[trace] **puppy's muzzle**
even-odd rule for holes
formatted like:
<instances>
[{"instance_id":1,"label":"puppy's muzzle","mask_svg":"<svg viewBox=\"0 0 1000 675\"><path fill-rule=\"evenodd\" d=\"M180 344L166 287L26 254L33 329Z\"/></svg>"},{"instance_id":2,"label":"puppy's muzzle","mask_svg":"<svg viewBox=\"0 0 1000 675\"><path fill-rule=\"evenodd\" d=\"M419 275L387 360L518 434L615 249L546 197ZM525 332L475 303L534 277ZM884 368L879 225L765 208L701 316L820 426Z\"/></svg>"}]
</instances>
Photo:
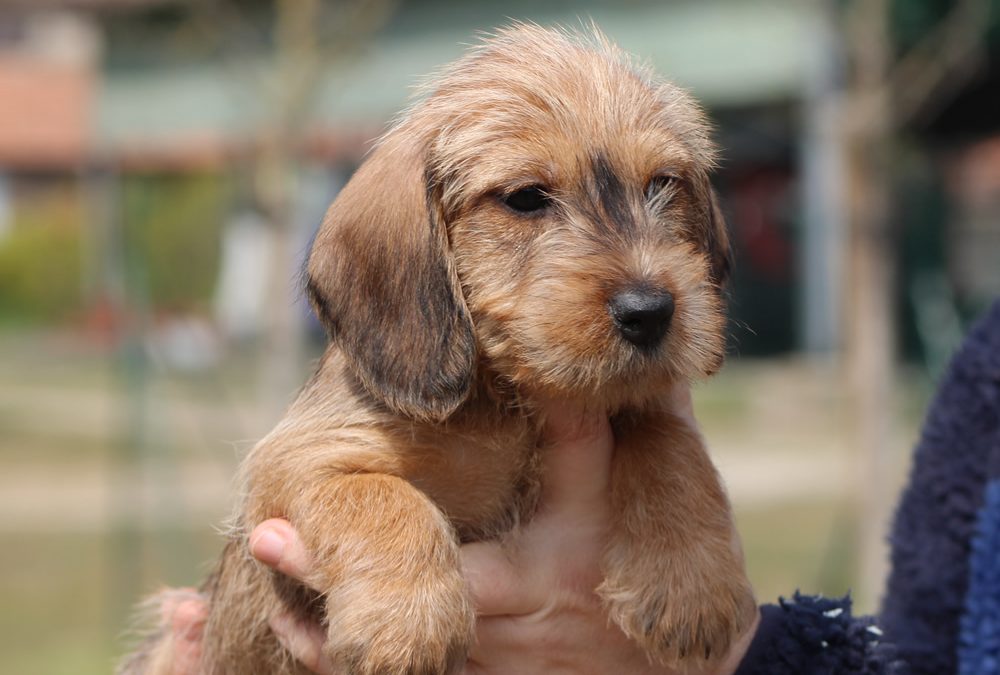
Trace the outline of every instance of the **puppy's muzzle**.
<instances>
[{"instance_id":1,"label":"puppy's muzzle","mask_svg":"<svg viewBox=\"0 0 1000 675\"><path fill-rule=\"evenodd\" d=\"M610 313L621 336L627 341L638 347L645 349L653 349L660 343L669 327L675 308L673 295L664 289L644 287L632 287L619 292L610 299L608 303Z\"/></svg>"}]
</instances>

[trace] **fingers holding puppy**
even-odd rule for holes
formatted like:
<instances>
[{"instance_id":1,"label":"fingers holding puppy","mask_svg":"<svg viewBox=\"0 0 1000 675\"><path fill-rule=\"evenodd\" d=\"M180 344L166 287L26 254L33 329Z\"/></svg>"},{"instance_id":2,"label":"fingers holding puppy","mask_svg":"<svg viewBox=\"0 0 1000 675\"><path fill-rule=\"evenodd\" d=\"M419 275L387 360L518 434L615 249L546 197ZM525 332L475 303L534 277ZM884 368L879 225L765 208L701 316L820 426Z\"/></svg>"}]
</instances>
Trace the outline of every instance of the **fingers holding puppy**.
<instances>
[{"instance_id":1,"label":"fingers holding puppy","mask_svg":"<svg viewBox=\"0 0 1000 675\"><path fill-rule=\"evenodd\" d=\"M285 519L270 519L263 522L254 529L249 538L250 551L257 560L298 581L306 583L313 573L313 559L296 531ZM339 675L333 663L322 650L327 637L321 626L315 623L300 620L289 614L279 614L270 618L269 623L279 641L299 663L319 675Z\"/></svg>"},{"instance_id":2,"label":"fingers holding puppy","mask_svg":"<svg viewBox=\"0 0 1000 675\"><path fill-rule=\"evenodd\" d=\"M305 581L312 568L312 559L297 533L287 520L279 519L270 519L263 522L254 529L249 540L251 554L261 562L288 576L300 581Z\"/></svg>"}]
</instances>

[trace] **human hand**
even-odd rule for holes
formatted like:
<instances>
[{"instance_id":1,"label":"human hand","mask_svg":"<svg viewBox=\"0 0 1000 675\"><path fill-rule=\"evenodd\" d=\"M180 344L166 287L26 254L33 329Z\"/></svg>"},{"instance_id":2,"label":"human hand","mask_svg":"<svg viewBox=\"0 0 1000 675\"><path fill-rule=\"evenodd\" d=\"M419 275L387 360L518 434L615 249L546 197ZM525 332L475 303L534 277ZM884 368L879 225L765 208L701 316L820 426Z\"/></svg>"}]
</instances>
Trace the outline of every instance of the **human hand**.
<instances>
[{"instance_id":1,"label":"human hand","mask_svg":"<svg viewBox=\"0 0 1000 675\"><path fill-rule=\"evenodd\" d=\"M649 664L646 654L610 622L594 590L601 580L600 562L610 517L608 496L613 439L606 415L589 413L568 404L551 402L546 407L545 483L538 513L529 523L502 543L475 543L462 546L463 567L477 612L477 639L462 675L498 675L542 673L592 673L623 672L653 675L672 675L672 669ZM308 578L313 562L289 522L271 519L259 525L250 536L250 551L262 562L299 581ZM323 655L324 631L318 624L302 622L288 615L272 616L271 625L282 644L309 669L321 675L337 675L333 666ZM756 631L756 622L733 647L726 659L689 675L729 675L735 671ZM670 405L674 413L694 424L688 387L677 386ZM190 640L177 643L187 663L200 645ZM195 670L176 670L177 675L194 675ZM184 634L195 634L191 624Z\"/></svg>"},{"instance_id":2,"label":"human hand","mask_svg":"<svg viewBox=\"0 0 1000 675\"><path fill-rule=\"evenodd\" d=\"M607 418L560 402L546 405L546 447L544 455L544 487L538 513L515 536L503 543L473 543L461 548L465 571L477 612L477 640L465 668L464 675L499 675L545 673L599 674L620 672L649 675L672 675L676 671L650 663L647 654L611 622L595 590L603 578L600 566L610 521L610 476L614 441ZM756 631L756 622L733 647L724 662L708 664L698 671L686 670L687 675L729 675L735 671ZM689 387L680 385L674 388L670 411L694 426Z\"/></svg>"}]
</instances>

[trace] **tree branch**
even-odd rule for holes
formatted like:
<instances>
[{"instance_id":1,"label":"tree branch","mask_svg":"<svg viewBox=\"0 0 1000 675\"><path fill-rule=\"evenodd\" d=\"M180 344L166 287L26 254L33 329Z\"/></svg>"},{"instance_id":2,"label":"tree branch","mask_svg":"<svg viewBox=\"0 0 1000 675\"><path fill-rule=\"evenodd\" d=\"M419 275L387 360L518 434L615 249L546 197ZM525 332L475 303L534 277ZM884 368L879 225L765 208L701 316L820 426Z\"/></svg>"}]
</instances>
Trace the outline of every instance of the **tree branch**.
<instances>
[{"instance_id":1,"label":"tree branch","mask_svg":"<svg viewBox=\"0 0 1000 675\"><path fill-rule=\"evenodd\" d=\"M899 59L887 78L887 85L894 104L894 121L897 127L913 121L933 107L938 107L947 101L974 70L983 55L983 41L991 13L991 0L958 0L954 7L929 35Z\"/></svg>"}]
</instances>

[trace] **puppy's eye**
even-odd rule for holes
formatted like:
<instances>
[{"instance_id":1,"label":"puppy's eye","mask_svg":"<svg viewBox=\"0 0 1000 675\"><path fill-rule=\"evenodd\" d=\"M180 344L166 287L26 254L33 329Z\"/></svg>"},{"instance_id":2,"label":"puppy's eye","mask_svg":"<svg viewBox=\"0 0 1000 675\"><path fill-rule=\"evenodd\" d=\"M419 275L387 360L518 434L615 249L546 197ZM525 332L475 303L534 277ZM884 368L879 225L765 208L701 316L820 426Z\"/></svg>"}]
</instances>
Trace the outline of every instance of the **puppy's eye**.
<instances>
[{"instance_id":1,"label":"puppy's eye","mask_svg":"<svg viewBox=\"0 0 1000 675\"><path fill-rule=\"evenodd\" d=\"M551 204L551 199L542 186L536 185L525 187L504 196L502 199L505 204L513 210L520 213L531 214L539 212L547 208Z\"/></svg>"},{"instance_id":2,"label":"puppy's eye","mask_svg":"<svg viewBox=\"0 0 1000 675\"><path fill-rule=\"evenodd\" d=\"M672 192L677 186L680 180L677 176L668 174L660 174L651 178L646 187L645 195L648 201L656 198L665 193Z\"/></svg>"}]
</instances>

